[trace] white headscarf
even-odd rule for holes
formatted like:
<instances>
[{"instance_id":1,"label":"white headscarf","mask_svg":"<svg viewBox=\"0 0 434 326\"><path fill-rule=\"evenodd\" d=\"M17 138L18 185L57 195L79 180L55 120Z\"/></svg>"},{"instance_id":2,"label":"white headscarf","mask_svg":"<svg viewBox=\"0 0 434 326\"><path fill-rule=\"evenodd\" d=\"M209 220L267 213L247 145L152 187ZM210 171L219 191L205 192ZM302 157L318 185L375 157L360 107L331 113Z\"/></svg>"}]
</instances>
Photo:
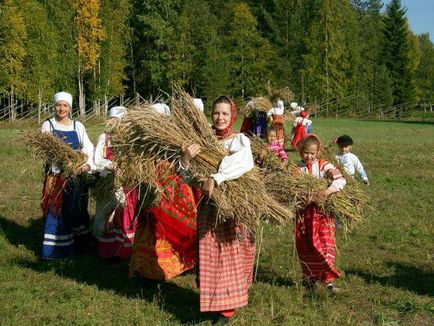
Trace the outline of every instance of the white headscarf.
<instances>
[{"instance_id":1,"label":"white headscarf","mask_svg":"<svg viewBox=\"0 0 434 326\"><path fill-rule=\"evenodd\" d=\"M280 99L279 99L276 101L277 107L278 108L281 110L284 110L284 102Z\"/></svg>"},{"instance_id":2,"label":"white headscarf","mask_svg":"<svg viewBox=\"0 0 434 326\"><path fill-rule=\"evenodd\" d=\"M170 114L170 110L169 106L164 103L155 103L150 106L150 109L154 111L155 112L169 116Z\"/></svg>"},{"instance_id":3,"label":"white headscarf","mask_svg":"<svg viewBox=\"0 0 434 326\"><path fill-rule=\"evenodd\" d=\"M72 108L73 99L71 94L66 92L59 92L55 94L54 95L54 102L55 104L60 101L64 101L68 103L69 107Z\"/></svg>"},{"instance_id":4,"label":"white headscarf","mask_svg":"<svg viewBox=\"0 0 434 326\"><path fill-rule=\"evenodd\" d=\"M292 109L296 109L298 105L298 103L296 102L292 102L291 101L290 106Z\"/></svg>"},{"instance_id":5,"label":"white headscarf","mask_svg":"<svg viewBox=\"0 0 434 326\"><path fill-rule=\"evenodd\" d=\"M201 111L202 112L204 112L204 104L202 100L203 99L197 98L193 98L193 102L197 109Z\"/></svg>"},{"instance_id":6,"label":"white headscarf","mask_svg":"<svg viewBox=\"0 0 434 326\"><path fill-rule=\"evenodd\" d=\"M113 107L109 110L107 118L109 119L112 118L117 118L121 119L126 115L127 111L127 110L125 107L121 106L116 106L114 107Z\"/></svg>"}]
</instances>

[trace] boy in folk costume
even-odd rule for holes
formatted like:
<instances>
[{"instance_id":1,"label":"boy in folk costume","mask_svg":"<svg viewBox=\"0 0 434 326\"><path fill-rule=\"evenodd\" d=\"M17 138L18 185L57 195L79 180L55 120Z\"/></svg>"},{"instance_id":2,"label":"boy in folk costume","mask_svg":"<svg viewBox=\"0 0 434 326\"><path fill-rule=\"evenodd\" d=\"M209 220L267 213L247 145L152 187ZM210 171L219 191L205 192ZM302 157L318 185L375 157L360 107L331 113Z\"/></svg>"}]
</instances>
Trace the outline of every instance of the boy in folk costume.
<instances>
[{"instance_id":1,"label":"boy in folk costume","mask_svg":"<svg viewBox=\"0 0 434 326\"><path fill-rule=\"evenodd\" d=\"M298 144L301 139L307 134L307 130L308 128L312 123L312 122L309 118L308 120L308 116L307 112L303 111L299 114L301 115L295 119L293 123L293 129L294 133L291 145L293 149L297 149Z\"/></svg>"},{"instance_id":2,"label":"boy in folk costume","mask_svg":"<svg viewBox=\"0 0 434 326\"><path fill-rule=\"evenodd\" d=\"M352 147L353 143L353 139L347 135L343 135L339 137L334 141L338 146L340 151L336 156L336 158L339 162L344 168L347 173L354 178L356 171L360 177L367 186L369 186L369 181L366 173L364 170L363 166L358 157L351 152Z\"/></svg>"},{"instance_id":3,"label":"boy in folk costume","mask_svg":"<svg viewBox=\"0 0 434 326\"><path fill-rule=\"evenodd\" d=\"M113 193L109 194L107 198L101 198L97 199L94 226L94 234L98 241L98 251L101 258L106 259L118 259L125 260L129 258L131 254L132 245L134 241L134 235L137 224L135 213L137 202L138 191L137 187L131 188L123 186L118 189ZM101 178L114 178L113 161L115 159L110 142L111 132L107 131L99 136L94 157L95 168ZM118 106L110 109L108 116L108 124L112 130L126 114L126 107Z\"/></svg>"},{"instance_id":4,"label":"boy in folk costume","mask_svg":"<svg viewBox=\"0 0 434 326\"><path fill-rule=\"evenodd\" d=\"M272 118L272 122L271 125L274 129L276 132L277 141L280 145L284 146L284 124L283 126L284 120L284 102L280 99L279 98L276 102L276 106L269 110L267 114L268 116Z\"/></svg>"},{"instance_id":5,"label":"boy in folk costume","mask_svg":"<svg viewBox=\"0 0 434 326\"><path fill-rule=\"evenodd\" d=\"M200 290L200 312L217 312L221 322L226 322L234 315L235 309L248 305L248 291L252 283L255 248L254 240L236 220L230 219L225 222L216 223L217 214L215 206L208 200L202 200L198 215L199 256L198 261L198 282ZM222 95L213 102L212 113L213 128L217 137L229 153L222 161L217 172L203 179L202 192L210 198L214 188L218 186L223 182L236 179L251 170L254 166L249 139L243 134L234 132L232 128L236 120L237 114L236 104L228 97ZM188 169L192 161L201 149L197 143L184 148L181 165L184 169Z\"/></svg>"},{"instance_id":6,"label":"boy in folk costume","mask_svg":"<svg viewBox=\"0 0 434 326\"><path fill-rule=\"evenodd\" d=\"M157 165L155 173L162 191L159 203L153 207L144 209L140 212L131 259L129 266L129 273L130 277L136 276L158 281L164 281L169 280L186 271L193 268L196 258L196 236L197 196L193 189L189 186L185 182L167 162L161 162ZM151 110L157 113L165 115L170 115L170 109L164 102L151 105Z\"/></svg>"},{"instance_id":7,"label":"boy in folk costume","mask_svg":"<svg viewBox=\"0 0 434 326\"><path fill-rule=\"evenodd\" d=\"M340 276L334 265L335 257L335 224L334 217L325 213L318 207L317 203L325 201L330 195L343 189L346 183L345 179L340 172L330 163L320 159L321 142L317 136L313 134L309 134L302 139L299 145L299 151L302 161L298 164L298 168L301 173L308 173L319 178L324 178L328 177L332 180L327 189L322 190L316 198L304 208L297 212L296 235L296 247L303 272L304 284L309 288L313 288L316 282L322 282L326 284L328 289L333 292L337 292L340 290L331 283Z\"/></svg>"},{"instance_id":8,"label":"boy in folk costume","mask_svg":"<svg viewBox=\"0 0 434 326\"><path fill-rule=\"evenodd\" d=\"M90 240L89 225L90 221L87 208L89 191L79 175L75 180L65 177L63 171L59 167L47 161L43 190L42 207L45 219L44 228L44 237L41 256L45 259L67 257L76 252L81 252L88 245ZM93 153L94 147L90 140L82 123L69 119L72 107L72 95L66 92L59 92L54 95L55 111L56 116L43 122L41 132L51 133L67 142L72 149L81 151L88 156L87 162L81 168L82 175L90 172L93 164Z\"/></svg>"}]
</instances>

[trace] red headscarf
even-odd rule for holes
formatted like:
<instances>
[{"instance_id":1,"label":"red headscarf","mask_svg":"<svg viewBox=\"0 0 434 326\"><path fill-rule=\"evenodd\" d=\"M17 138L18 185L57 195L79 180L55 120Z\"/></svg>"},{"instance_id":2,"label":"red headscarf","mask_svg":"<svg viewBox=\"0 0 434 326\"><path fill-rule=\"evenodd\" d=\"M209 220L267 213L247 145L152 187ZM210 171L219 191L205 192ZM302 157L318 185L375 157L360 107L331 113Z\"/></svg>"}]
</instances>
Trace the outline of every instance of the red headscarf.
<instances>
[{"instance_id":1,"label":"red headscarf","mask_svg":"<svg viewBox=\"0 0 434 326\"><path fill-rule=\"evenodd\" d=\"M303 110L300 114L301 117L303 118L307 118L308 117L308 113L304 111Z\"/></svg>"},{"instance_id":2,"label":"red headscarf","mask_svg":"<svg viewBox=\"0 0 434 326\"><path fill-rule=\"evenodd\" d=\"M226 96L220 96L214 101L212 110L211 115L213 114L217 104L221 103L225 103L229 102L231 110L231 119L229 124L228 127L222 130L218 130L213 127L215 133L217 138L220 140L224 140L225 139L229 136L235 132L232 128L237 118L237 109L236 105L232 99L230 97Z\"/></svg>"},{"instance_id":3,"label":"red headscarf","mask_svg":"<svg viewBox=\"0 0 434 326\"><path fill-rule=\"evenodd\" d=\"M322 148L322 143L320 139L317 135L313 133L308 133L310 134L307 134L298 142L297 147L298 152L301 152L303 146L305 141L308 139L306 138L312 137L317 139L319 143L318 148L318 154L319 154Z\"/></svg>"}]
</instances>

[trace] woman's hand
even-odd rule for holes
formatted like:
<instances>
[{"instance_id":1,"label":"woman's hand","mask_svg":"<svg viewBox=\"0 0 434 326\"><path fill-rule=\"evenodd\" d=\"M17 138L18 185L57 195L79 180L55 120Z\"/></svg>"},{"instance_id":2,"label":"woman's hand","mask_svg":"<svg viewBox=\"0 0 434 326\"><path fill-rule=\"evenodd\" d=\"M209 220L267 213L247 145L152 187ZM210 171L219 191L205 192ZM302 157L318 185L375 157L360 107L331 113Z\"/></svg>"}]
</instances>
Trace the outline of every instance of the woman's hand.
<instances>
[{"instance_id":1,"label":"woman's hand","mask_svg":"<svg viewBox=\"0 0 434 326\"><path fill-rule=\"evenodd\" d=\"M186 169L188 169L191 163L191 160L199 154L201 150L201 148L199 144L194 144L187 146L183 146L182 149L181 165Z\"/></svg>"},{"instance_id":2,"label":"woman's hand","mask_svg":"<svg viewBox=\"0 0 434 326\"><path fill-rule=\"evenodd\" d=\"M204 178L200 180L200 181L204 182L202 184L202 189L203 193L209 197L211 197L213 190L215 186L215 181L213 178L209 177L210 178Z\"/></svg>"},{"instance_id":3,"label":"woman's hand","mask_svg":"<svg viewBox=\"0 0 434 326\"><path fill-rule=\"evenodd\" d=\"M91 169L89 164L86 163L84 164L80 167L80 173L83 174L88 173L90 170Z\"/></svg>"}]
</instances>

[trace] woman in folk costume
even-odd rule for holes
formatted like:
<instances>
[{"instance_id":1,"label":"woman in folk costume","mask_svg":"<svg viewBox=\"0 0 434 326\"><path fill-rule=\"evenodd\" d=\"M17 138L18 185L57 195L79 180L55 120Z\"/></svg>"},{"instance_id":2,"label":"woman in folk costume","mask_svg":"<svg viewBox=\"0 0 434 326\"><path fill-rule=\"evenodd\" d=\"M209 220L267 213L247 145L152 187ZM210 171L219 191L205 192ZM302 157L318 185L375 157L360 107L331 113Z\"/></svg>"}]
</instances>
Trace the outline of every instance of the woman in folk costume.
<instances>
[{"instance_id":1,"label":"woman in folk costume","mask_svg":"<svg viewBox=\"0 0 434 326\"><path fill-rule=\"evenodd\" d=\"M106 198L100 198L97 200L94 225L94 234L98 241L98 251L101 258L106 259L118 259L125 260L130 257L132 248L137 221L135 212L137 203L138 191L137 187L133 188L124 186L118 189L113 193L108 194ZM111 133L108 131L99 136L94 157L95 168L99 173L99 178L113 178L113 160L115 159L112 151L110 141ZM108 124L112 129L119 123L126 113L126 107L118 106L110 109L108 116Z\"/></svg>"},{"instance_id":2,"label":"woman in folk costume","mask_svg":"<svg viewBox=\"0 0 434 326\"><path fill-rule=\"evenodd\" d=\"M322 282L327 284L327 288L333 292L338 292L339 289L333 286L332 282L340 276L334 265L335 259L335 221L333 216L324 212L318 207L317 203L325 201L329 195L342 190L346 183L345 179L341 173L334 165L319 158L321 147L320 139L315 134L309 134L302 139L299 145L299 151L302 161L298 164L298 168L301 173L307 173L319 178L329 178L331 182L327 189L323 189L316 198L303 209L297 212L296 235L296 248L300 260L303 273L304 283L308 289L312 289L316 282Z\"/></svg>"},{"instance_id":3,"label":"woman in folk costume","mask_svg":"<svg viewBox=\"0 0 434 326\"><path fill-rule=\"evenodd\" d=\"M89 243L90 239L89 226L90 221L87 208L88 204L88 189L80 176L74 179L64 177L63 170L47 161L43 190L42 207L45 219L44 230L44 237L41 256L45 259L67 257L76 252L82 252ZM70 145L72 149L81 151L88 156L87 162L81 168L81 174L89 173L93 164L93 153L94 147L87 134L83 124L68 118L72 108L72 95L63 91L54 95L55 111L55 117L47 120L42 125L42 132L52 133Z\"/></svg>"},{"instance_id":4,"label":"woman in folk costume","mask_svg":"<svg viewBox=\"0 0 434 326\"><path fill-rule=\"evenodd\" d=\"M308 114L304 111L300 112L300 116L295 119L293 123L293 127L294 133L291 145L293 149L297 149L298 144L301 140L307 134L307 130L308 126L312 124L312 121L308 119Z\"/></svg>"},{"instance_id":5,"label":"woman in folk costume","mask_svg":"<svg viewBox=\"0 0 434 326\"><path fill-rule=\"evenodd\" d=\"M277 141L280 145L284 146L284 104L282 100L278 99L276 102L276 106L269 110L270 111L266 114L272 118L272 126L276 131Z\"/></svg>"},{"instance_id":6,"label":"woman in folk costume","mask_svg":"<svg viewBox=\"0 0 434 326\"><path fill-rule=\"evenodd\" d=\"M217 224L217 213L216 208L210 201L203 200L199 208L198 217L198 242L199 246L198 265L198 282L200 290L200 312L218 312L222 321L234 316L235 310L248 304L248 291L252 283L255 248L254 240L238 222L233 219ZM249 139L243 134L234 132L232 128L236 120L237 114L236 104L228 97L222 95L214 101L212 108L212 116L213 126L216 136L229 153L221 162L218 171L205 179L202 188L204 194L210 197L214 188L219 186L223 182L236 179L251 170L254 166ZM201 150L199 144L192 144L183 150L181 165L184 169L188 169L193 159Z\"/></svg>"},{"instance_id":7,"label":"woman in folk costume","mask_svg":"<svg viewBox=\"0 0 434 326\"><path fill-rule=\"evenodd\" d=\"M265 139L266 135L267 125L267 116L266 112L254 108L253 101L249 101L246 106L250 112L244 119L240 129L240 132L250 137L253 135Z\"/></svg>"},{"instance_id":8,"label":"woman in folk costume","mask_svg":"<svg viewBox=\"0 0 434 326\"><path fill-rule=\"evenodd\" d=\"M141 211L139 217L139 224L136 230L135 241L129 266L130 277L137 276L159 281L169 280L182 273L194 267L196 256L196 203L195 193L167 162L160 162L155 172L162 191L158 205ZM151 106L154 111L166 115L170 114L170 109L166 104L158 103Z\"/></svg>"}]
</instances>

